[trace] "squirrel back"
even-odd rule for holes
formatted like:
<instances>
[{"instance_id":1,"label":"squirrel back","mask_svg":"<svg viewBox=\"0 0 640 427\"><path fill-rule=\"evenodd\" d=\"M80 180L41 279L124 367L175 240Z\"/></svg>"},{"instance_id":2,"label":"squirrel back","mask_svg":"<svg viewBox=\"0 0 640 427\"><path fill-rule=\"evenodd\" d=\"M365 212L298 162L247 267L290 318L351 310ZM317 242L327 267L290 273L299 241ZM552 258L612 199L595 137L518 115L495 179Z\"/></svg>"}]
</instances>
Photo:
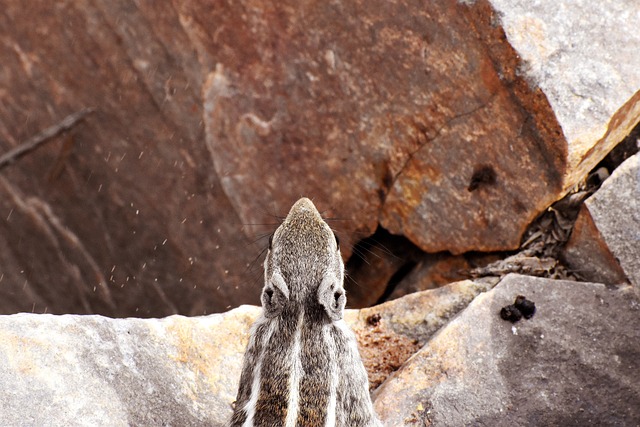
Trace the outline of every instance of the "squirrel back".
<instances>
[{"instance_id":1,"label":"squirrel back","mask_svg":"<svg viewBox=\"0 0 640 427\"><path fill-rule=\"evenodd\" d=\"M342 319L346 298L343 286L344 269L337 238L308 198L303 198L294 204L285 220L272 236L265 261L265 283L261 298L263 313L252 327L244 361L234 412L229 425L233 427L269 426L300 427L333 426L338 427L381 426L374 413L368 389L367 374L360 358L354 334Z\"/></svg>"}]
</instances>

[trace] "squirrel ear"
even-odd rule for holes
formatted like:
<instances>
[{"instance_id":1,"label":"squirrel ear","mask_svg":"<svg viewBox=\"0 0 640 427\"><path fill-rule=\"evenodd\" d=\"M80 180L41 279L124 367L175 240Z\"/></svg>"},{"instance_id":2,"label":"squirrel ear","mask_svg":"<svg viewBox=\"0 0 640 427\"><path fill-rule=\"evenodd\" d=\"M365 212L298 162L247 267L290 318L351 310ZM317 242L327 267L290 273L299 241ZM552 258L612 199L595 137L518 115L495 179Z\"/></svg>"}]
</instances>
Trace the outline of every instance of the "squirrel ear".
<instances>
[{"instance_id":1,"label":"squirrel ear","mask_svg":"<svg viewBox=\"0 0 640 427\"><path fill-rule=\"evenodd\" d=\"M282 310L286 302L289 298L289 290L283 278L279 272L275 271L269 281L265 285L261 297L262 305L265 317L270 318L277 316Z\"/></svg>"},{"instance_id":2,"label":"squirrel ear","mask_svg":"<svg viewBox=\"0 0 640 427\"><path fill-rule=\"evenodd\" d=\"M324 308L327 314L332 321L342 320L344 308L346 303L346 297L344 288L337 278L331 274L326 274L321 283L318 289L318 301Z\"/></svg>"}]
</instances>

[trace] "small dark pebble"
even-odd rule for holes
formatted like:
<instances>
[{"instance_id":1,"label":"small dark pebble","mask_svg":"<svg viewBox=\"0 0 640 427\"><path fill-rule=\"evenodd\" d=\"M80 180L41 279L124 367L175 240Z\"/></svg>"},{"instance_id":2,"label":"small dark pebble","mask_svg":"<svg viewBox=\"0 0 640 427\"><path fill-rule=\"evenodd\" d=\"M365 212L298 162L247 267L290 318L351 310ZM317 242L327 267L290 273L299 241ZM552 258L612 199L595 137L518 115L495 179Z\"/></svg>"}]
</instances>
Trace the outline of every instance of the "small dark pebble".
<instances>
[{"instance_id":1,"label":"small dark pebble","mask_svg":"<svg viewBox=\"0 0 640 427\"><path fill-rule=\"evenodd\" d=\"M381 315L376 313L370 316L366 319L366 322L370 325L375 327L376 326L380 323L381 317Z\"/></svg>"},{"instance_id":2,"label":"small dark pebble","mask_svg":"<svg viewBox=\"0 0 640 427\"><path fill-rule=\"evenodd\" d=\"M509 305L502 308L500 312L501 319L514 323L518 321L522 318L522 314L518 308L514 305Z\"/></svg>"},{"instance_id":3,"label":"small dark pebble","mask_svg":"<svg viewBox=\"0 0 640 427\"><path fill-rule=\"evenodd\" d=\"M527 300L525 296L518 295L515 300L514 304L503 307L500 312L501 319L514 323L518 321L523 317L526 319L529 319L533 317L536 311L535 303L533 301Z\"/></svg>"},{"instance_id":4,"label":"small dark pebble","mask_svg":"<svg viewBox=\"0 0 640 427\"><path fill-rule=\"evenodd\" d=\"M534 315L536 310L535 303L531 301L526 299L526 297L521 295L517 296L514 304L516 308L520 311L525 319L531 319Z\"/></svg>"}]
</instances>

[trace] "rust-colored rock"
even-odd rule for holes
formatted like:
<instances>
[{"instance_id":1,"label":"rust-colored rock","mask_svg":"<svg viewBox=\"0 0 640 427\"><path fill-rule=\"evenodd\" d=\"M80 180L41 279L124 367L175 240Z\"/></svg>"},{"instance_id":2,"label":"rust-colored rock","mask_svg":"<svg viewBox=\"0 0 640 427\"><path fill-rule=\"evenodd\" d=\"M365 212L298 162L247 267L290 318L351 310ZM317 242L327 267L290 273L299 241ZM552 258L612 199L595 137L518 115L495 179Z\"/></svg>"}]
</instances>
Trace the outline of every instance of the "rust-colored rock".
<instances>
[{"instance_id":1,"label":"rust-colored rock","mask_svg":"<svg viewBox=\"0 0 640 427\"><path fill-rule=\"evenodd\" d=\"M379 313L365 318L366 326L358 325L361 327L356 331L358 339L359 349L361 358L368 372L369 384L369 390L374 390L384 382L389 376L403 365L420 347L418 340L411 339L404 335L396 333L385 327L383 319L379 317Z\"/></svg>"},{"instance_id":2,"label":"rust-colored rock","mask_svg":"<svg viewBox=\"0 0 640 427\"><path fill-rule=\"evenodd\" d=\"M395 234L403 234L426 251L493 250L515 248L527 223L559 193L563 147L557 140L543 140L519 102L502 79L485 47L470 28L468 7L448 1L421 3L398 1L378 5L358 2L348 7L318 2L299 3L258 4L249 13L236 8L225 15L227 22L216 33L218 45L229 48L242 40L248 48L240 52L223 48L216 56L217 66L210 72L203 89L207 142L222 185L242 218L248 223L264 223L264 214L255 206L269 206L280 212L301 194L313 194L320 203L333 207L345 221L347 249L353 241L353 231L374 231L379 213L382 226ZM545 123L555 119L547 113Z\"/></svg>"},{"instance_id":3,"label":"rust-colored rock","mask_svg":"<svg viewBox=\"0 0 640 427\"><path fill-rule=\"evenodd\" d=\"M603 3L598 4L598 12L584 12L590 3L580 1L581 7L562 8L562 3L553 0L538 2L534 8L528 1L514 0L468 1L467 16L487 50L502 85L509 88L509 96L495 90L492 102L461 120L452 121L432 140L413 154L396 181L382 212L382 224L392 232L404 234L427 251L450 250L455 253L467 250L516 249L523 230L520 220L550 202L558 199L585 176L640 121L640 61L629 47L640 42L630 17L640 18L640 11L633 0L621 1L613 8ZM508 105L517 105L524 110L510 111Z\"/></svg>"},{"instance_id":4,"label":"rust-colored rock","mask_svg":"<svg viewBox=\"0 0 640 427\"><path fill-rule=\"evenodd\" d=\"M72 112L91 106L96 112L68 133L2 170L0 185L0 293L0 311L100 313L115 316L160 316L174 313L201 314L257 300L260 269L250 269L262 248L249 242L273 229L272 225L300 195L310 196L326 216L333 217L347 259L355 242L371 234L380 224L392 233L404 235L423 250L461 252L515 249L528 223L585 173L640 117L637 71L640 57L622 52L638 40L631 19L621 22L619 17L638 14L631 0L622 1L619 8L598 15L585 5L561 23L536 15L520 22L517 3L400 0L339 3L315 1L250 1L246 3L187 1L180 4L88 2L30 4L7 0L0 20L2 71L0 75L0 154ZM548 60L561 58L568 50L580 52L577 77L605 84L570 86L538 74ZM569 21L581 29L596 16L604 54L619 48L624 62L604 61L582 38L574 45L563 30ZM518 37L548 46L559 33L558 49L537 57L518 43ZM575 132L594 109L597 129L584 134ZM575 101L581 120L568 122Z\"/></svg>"},{"instance_id":5,"label":"rust-colored rock","mask_svg":"<svg viewBox=\"0 0 640 427\"><path fill-rule=\"evenodd\" d=\"M426 254L415 266L412 271L397 284L389 295L389 299L394 299L399 298L408 294L436 288L451 283L461 280L466 277L465 274L471 267L468 261L462 256L453 256L449 254Z\"/></svg>"},{"instance_id":6,"label":"rust-colored rock","mask_svg":"<svg viewBox=\"0 0 640 427\"><path fill-rule=\"evenodd\" d=\"M96 111L64 136L59 137L0 171L0 312L99 313L112 316L161 316L175 313L200 314L221 311L244 302L257 302L260 285L251 276L262 272L247 268L261 250L241 233L242 224L212 170L203 136L200 92L202 63L188 33L182 31L181 16L170 3L114 3L110 2L32 3L5 1L0 19L0 58L0 153L6 152L71 113L90 106Z\"/></svg>"},{"instance_id":7,"label":"rust-colored rock","mask_svg":"<svg viewBox=\"0 0 640 427\"><path fill-rule=\"evenodd\" d=\"M625 274L604 240L593 221L588 209L583 205L576 221L569 240L563 249L562 254L563 260L571 271L584 280L611 285L623 283L627 281Z\"/></svg>"}]
</instances>

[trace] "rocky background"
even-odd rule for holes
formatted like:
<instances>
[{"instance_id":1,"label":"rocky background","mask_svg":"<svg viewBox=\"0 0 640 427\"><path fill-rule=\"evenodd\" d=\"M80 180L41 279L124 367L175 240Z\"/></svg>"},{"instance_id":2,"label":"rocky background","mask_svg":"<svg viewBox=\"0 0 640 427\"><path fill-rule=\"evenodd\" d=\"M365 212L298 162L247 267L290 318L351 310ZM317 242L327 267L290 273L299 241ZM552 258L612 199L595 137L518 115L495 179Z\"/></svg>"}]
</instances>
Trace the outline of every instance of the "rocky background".
<instances>
[{"instance_id":1,"label":"rocky background","mask_svg":"<svg viewBox=\"0 0 640 427\"><path fill-rule=\"evenodd\" d=\"M585 0L372 1L328 2L313 1L27 2L7 0L0 15L0 314L0 370L0 425L16 425L120 425L220 425L231 411L247 330L259 309L245 306L219 315L142 320L12 313L95 314L113 317L201 316L257 302L261 285L261 257L269 236L297 197L310 196L340 237L349 276L347 282L351 323L358 334L378 412L387 425L640 425L640 301L640 127L639 4L634 0L592 3ZM522 294L536 303L536 315L513 324L499 318L500 309Z\"/></svg>"},{"instance_id":2,"label":"rocky background","mask_svg":"<svg viewBox=\"0 0 640 427\"><path fill-rule=\"evenodd\" d=\"M586 7L583 1L478 1L286 2L130 2L25 2L8 0L0 17L0 152L6 155L38 140L35 149L5 159L0 170L0 312L71 313L148 317L174 314L197 315L223 311L244 303L257 303L261 279L261 255L269 235L299 195L310 196L340 236L350 275L351 307L363 307L414 291L469 277L468 272L520 250L533 221L558 200L579 187L640 120L640 59L636 51L640 38L635 26L640 13L636 0L619 0ZM66 116L85 111L85 115L64 128ZM606 167L609 174L620 160Z\"/></svg>"}]
</instances>

